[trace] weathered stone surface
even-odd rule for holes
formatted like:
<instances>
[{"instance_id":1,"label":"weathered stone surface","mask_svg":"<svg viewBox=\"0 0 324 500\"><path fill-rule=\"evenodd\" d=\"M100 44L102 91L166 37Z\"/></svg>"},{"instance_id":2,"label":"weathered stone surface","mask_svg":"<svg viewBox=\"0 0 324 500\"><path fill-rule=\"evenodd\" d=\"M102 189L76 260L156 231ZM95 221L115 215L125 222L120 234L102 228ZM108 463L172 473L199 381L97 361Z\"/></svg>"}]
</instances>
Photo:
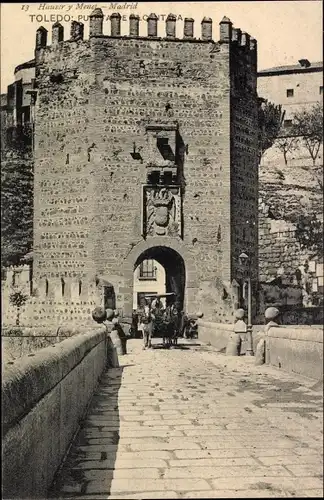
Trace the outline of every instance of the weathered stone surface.
<instances>
[{"instance_id":1,"label":"weathered stone surface","mask_svg":"<svg viewBox=\"0 0 324 500\"><path fill-rule=\"evenodd\" d=\"M3 443L3 493L5 498L44 497L78 427L80 419L91 398L99 378L106 367L106 331L83 334L66 340L59 344L42 350L31 357L20 358L18 366L13 365L4 369L2 383L3 410L2 415Z\"/></svg>"},{"instance_id":2,"label":"weathered stone surface","mask_svg":"<svg viewBox=\"0 0 324 500\"><path fill-rule=\"evenodd\" d=\"M205 343L211 345L217 349L217 350L221 351L226 349L229 337L233 330L233 325L229 323L225 324L210 322L199 319L198 324L198 335L200 340Z\"/></svg>"},{"instance_id":3,"label":"weathered stone surface","mask_svg":"<svg viewBox=\"0 0 324 500\"><path fill-rule=\"evenodd\" d=\"M229 356L238 356L240 355L241 343L241 339L240 334L233 332L229 335L228 343L226 349L226 355Z\"/></svg>"},{"instance_id":4,"label":"weathered stone surface","mask_svg":"<svg viewBox=\"0 0 324 500\"><path fill-rule=\"evenodd\" d=\"M264 339L260 339L257 345L257 347L255 353L255 364L258 365L263 365L265 362L265 341Z\"/></svg>"},{"instance_id":5,"label":"weathered stone surface","mask_svg":"<svg viewBox=\"0 0 324 500\"><path fill-rule=\"evenodd\" d=\"M267 333L267 354L269 358L269 363L290 372L302 375L318 381L323 379L323 330L321 326L307 327L308 326L298 327L284 327L272 326Z\"/></svg>"},{"instance_id":6,"label":"weathered stone surface","mask_svg":"<svg viewBox=\"0 0 324 500\"><path fill-rule=\"evenodd\" d=\"M59 476L56 492L56 496L64 496L73 491L78 492L77 498L102 498L110 492L111 498L162 498L172 491L180 498L220 498L279 496L297 496L308 487L315 492L322 487L317 468L322 462L322 422L321 418L322 394L311 389L312 382L277 370L269 366L255 367L253 358L223 356L212 349L191 344L189 350L176 349L166 352L160 349L142 352L140 340L130 340L130 354L125 358L121 387L113 385L108 373L94 397L89 413ZM113 446L114 434L109 432L100 419L95 422L99 415L108 421L114 417L117 445ZM174 435L166 424L182 432L182 436ZM95 445L89 436L99 434ZM183 421L180 429L175 425ZM126 426L135 425L131 430Z\"/></svg>"},{"instance_id":7,"label":"weathered stone surface","mask_svg":"<svg viewBox=\"0 0 324 500\"><path fill-rule=\"evenodd\" d=\"M2 421L3 429L6 431L19 421L20 418L34 407L41 398L46 394L66 376L84 357L88 350L103 342L106 343L106 329L99 331L94 327L94 331L67 339L62 342L40 350L33 357L25 356L13 365L4 365L2 372L2 402L3 406Z\"/></svg>"},{"instance_id":8,"label":"weathered stone surface","mask_svg":"<svg viewBox=\"0 0 324 500\"><path fill-rule=\"evenodd\" d=\"M270 307L266 309L265 313L265 317L267 321L274 321L279 316L280 312L277 308L273 307Z\"/></svg>"},{"instance_id":9,"label":"weathered stone surface","mask_svg":"<svg viewBox=\"0 0 324 500\"><path fill-rule=\"evenodd\" d=\"M242 320L244 317L246 313L245 314L245 310L240 308L235 311L235 319L240 320Z\"/></svg>"}]
</instances>

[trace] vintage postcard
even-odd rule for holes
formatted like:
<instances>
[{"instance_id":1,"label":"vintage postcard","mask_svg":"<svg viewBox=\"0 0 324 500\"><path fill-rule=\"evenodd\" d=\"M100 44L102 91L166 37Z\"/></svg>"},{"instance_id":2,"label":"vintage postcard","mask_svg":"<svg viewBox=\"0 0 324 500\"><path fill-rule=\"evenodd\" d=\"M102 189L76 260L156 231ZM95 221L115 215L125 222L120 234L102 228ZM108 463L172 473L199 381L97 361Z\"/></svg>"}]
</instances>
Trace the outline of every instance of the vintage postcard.
<instances>
[{"instance_id":1,"label":"vintage postcard","mask_svg":"<svg viewBox=\"0 0 324 500\"><path fill-rule=\"evenodd\" d=\"M137 499L164 498L322 497L323 493L323 94L322 3L318 1L219 1L205 2L100 2L2 3L1 8L1 249L3 498Z\"/></svg>"}]
</instances>

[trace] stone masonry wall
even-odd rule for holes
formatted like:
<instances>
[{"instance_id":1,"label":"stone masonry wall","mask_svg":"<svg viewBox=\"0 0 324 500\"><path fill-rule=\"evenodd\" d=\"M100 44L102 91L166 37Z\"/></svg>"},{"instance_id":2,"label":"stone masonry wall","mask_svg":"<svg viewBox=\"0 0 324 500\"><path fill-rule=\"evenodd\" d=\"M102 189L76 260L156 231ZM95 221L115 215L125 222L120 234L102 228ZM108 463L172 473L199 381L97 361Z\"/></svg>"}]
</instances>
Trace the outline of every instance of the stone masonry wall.
<instances>
[{"instance_id":1,"label":"stone masonry wall","mask_svg":"<svg viewBox=\"0 0 324 500\"><path fill-rule=\"evenodd\" d=\"M257 128L258 120L256 73L257 63L257 51L256 40L247 38L245 46L235 45L231 53L231 189L231 224L232 276L236 278L241 277L242 269L240 268L239 255L244 251L249 257L249 273L255 284L258 278L258 132Z\"/></svg>"},{"instance_id":2,"label":"stone masonry wall","mask_svg":"<svg viewBox=\"0 0 324 500\"><path fill-rule=\"evenodd\" d=\"M35 217L34 233L35 281L43 283L45 279L83 279L93 288L93 301L100 300L95 287L96 277L105 277L115 286L117 306L128 310L132 300L132 292L123 275L125 259L132 248L141 242L141 190L146 181L146 164L149 159L146 124L178 122L184 159L183 174L183 251L192 258L201 292L186 305L194 312L199 310L206 288L210 297L215 296L216 304L206 307L205 314L213 317L221 307L216 280L229 284L232 278L232 237L241 223L241 217L231 215L231 211L241 212L239 204L235 204L235 191L231 189L230 162L230 52L232 44L198 40L173 40L124 37L93 36L87 41L67 41L36 50L36 76L38 84L38 96L36 116ZM243 176L240 186L253 181L253 150L245 158L244 171L251 172L251 176ZM246 108L239 102L241 116L249 109L249 121L253 116L254 110L251 97ZM133 157L134 146L140 153L140 160Z\"/></svg>"},{"instance_id":3,"label":"stone masonry wall","mask_svg":"<svg viewBox=\"0 0 324 500\"><path fill-rule=\"evenodd\" d=\"M296 270L308 260L315 253L306 249L302 250L295 236L296 225L292 223L284 220L274 220L267 216L268 212L268 207L264 203L260 203L259 230L259 237L260 245L259 249L260 277L260 282L268 282L275 279L279 276L283 276L287 283L296 284Z\"/></svg>"},{"instance_id":4,"label":"stone masonry wall","mask_svg":"<svg viewBox=\"0 0 324 500\"><path fill-rule=\"evenodd\" d=\"M10 296L18 292L22 293L26 299L19 312L19 325L26 327L54 325L56 330L64 325L73 323L85 325L93 322L91 315L93 308L98 304L97 293L102 294L102 288L95 290L95 285L90 285L84 280L66 278L62 280L49 277L37 281L32 279L32 268L28 265L7 268L5 279L1 283L1 319L2 327L16 326L18 309L11 303Z\"/></svg>"}]
</instances>

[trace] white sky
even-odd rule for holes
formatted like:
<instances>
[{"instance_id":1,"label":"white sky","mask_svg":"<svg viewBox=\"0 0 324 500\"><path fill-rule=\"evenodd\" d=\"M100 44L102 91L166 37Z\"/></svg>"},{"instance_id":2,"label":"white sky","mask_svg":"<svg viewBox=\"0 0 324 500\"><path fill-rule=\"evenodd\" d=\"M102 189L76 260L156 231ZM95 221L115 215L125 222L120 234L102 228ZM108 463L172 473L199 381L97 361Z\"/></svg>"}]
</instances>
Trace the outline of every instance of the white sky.
<instances>
[{"instance_id":1,"label":"white sky","mask_svg":"<svg viewBox=\"0 0 324 500\"><path fill-rule=\"evenodd\" d=\"M258 68L263 69L274 66L298 63L299 59L306 58L313 62L322 60L322 0L312 0L304 1L294 0L288 1L284 0L276 1L265 0L252 2L245 1L237 2L224 1L204 2L138 2L136 9L128 8L136 2L128 2L128 7L124 8L125 2L114 2L121 7L118 12L127 16L127 21L122 21L122 34L128 34L128 14L135 13L141 16L148 15L153 12L160 16L172 13L183 18L190 17L195 18L195 37L200 38L200 24L203 17L207 16L213 19L214 41L219 39L219 23L224 15L230 18L234 26L247 32L258 40ZM50 33L53 22L49 19L50 15L66 15L75 20L84 21L77 16L87 16L95 6L103 8L104 15L108 15L117 10L110 2L82 3L93 7L89 9L80 9L75 2L52 2L40 4L5 3L1 4L1 93L6 92L7 85L12 83L14 69L18 64L34 58L35 33L38 27L42 25L49 31L48 45L51 39ZM177 34L181 39L183 35L183 21L179 20L177 24ZM147 31L146 21L140 21L140 35L146 35ZM165 21L159 21L159 36L165 36ZM62 22L65 29L65 39L69 39L70 23ZM104 34L110 34L110 22L104 20ZM85 37L88 36L88 22L85 21ZM63 9L53 8L64 5ZM45 5L52 8L41 9ZM42 16L36 19L35 15Z\"/></svg>"}]
</instances>

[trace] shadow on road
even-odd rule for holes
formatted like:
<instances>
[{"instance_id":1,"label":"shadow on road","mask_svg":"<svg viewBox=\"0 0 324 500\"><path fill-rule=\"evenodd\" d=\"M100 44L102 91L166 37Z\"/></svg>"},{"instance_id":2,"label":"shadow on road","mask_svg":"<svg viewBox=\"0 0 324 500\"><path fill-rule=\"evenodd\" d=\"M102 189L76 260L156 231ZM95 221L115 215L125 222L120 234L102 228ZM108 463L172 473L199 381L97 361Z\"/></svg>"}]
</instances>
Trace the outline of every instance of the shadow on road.
<instances>
[{"instance_id":1,"label":"shadow on road","mask_svg":"<svg viewBox=\"0 0 324 500\"><path fill-rule=\"evenodd\" d=\"M153 344L152 347L153 349L176 350L189 350L189 349L201 346L201 344L199 343L184 343L182 342L177 345L175 345L167 347L162 344L164 343Z\"/></svg>"},{"instance_id":2,"label":"shadow on road","mask_svg":"<svg viewBox=\"0 0 324 500\"><path fill-rule=\"evenodd\" d=\"M114 472L120 434L120 420L118 400L118 393L121 386L123 370L133 364L129 364L118 368L110 368L104 374L88 408L86 415L80 423L80 428L72 444L67 457L57 474L47 498L70 498L76 495L89 494L93 495L100 494L109 495ZM95 484L100 485L100 491L96 491Z\"/></svg>"}]
</instances>

